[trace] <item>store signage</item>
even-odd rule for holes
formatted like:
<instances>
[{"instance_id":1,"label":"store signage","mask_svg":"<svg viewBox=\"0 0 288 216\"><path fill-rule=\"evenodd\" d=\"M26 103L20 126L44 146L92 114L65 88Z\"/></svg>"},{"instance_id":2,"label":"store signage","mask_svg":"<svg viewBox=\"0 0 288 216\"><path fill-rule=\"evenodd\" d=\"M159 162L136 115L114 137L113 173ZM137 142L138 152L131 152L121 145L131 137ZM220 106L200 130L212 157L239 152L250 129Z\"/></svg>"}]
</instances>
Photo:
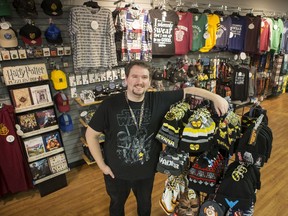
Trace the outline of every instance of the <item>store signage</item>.
<instances>
[{"instance_id":1,"label":"store signage","mask_svg":"<svg viewBox=\"0 0 288 216\"><path fill-rule=\"evenodd\" d=\"M47 80L49 79L46 67L47 66L43 63L44 64L38 64L24 65L7 67L3 67L3 73L5 85L14 85L18 84L34 82L43 80Z\"/></svg>"}]
</instances>

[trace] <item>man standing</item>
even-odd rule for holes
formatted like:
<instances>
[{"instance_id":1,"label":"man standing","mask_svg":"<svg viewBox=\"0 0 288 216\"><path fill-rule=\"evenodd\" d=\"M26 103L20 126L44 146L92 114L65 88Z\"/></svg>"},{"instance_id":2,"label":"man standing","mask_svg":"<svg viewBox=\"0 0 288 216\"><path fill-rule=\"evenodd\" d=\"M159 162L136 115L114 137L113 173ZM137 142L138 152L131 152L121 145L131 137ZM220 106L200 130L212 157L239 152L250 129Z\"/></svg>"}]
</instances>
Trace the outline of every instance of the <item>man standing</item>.
<instances>
[{"instance_id":1,"label":"man standing","mask_svg":"<svg viewBox=\"0 0 288 216\"><path fill-rule=\"evenodd\" d=\"M111 216L124 216L124 206L131 190L131 188L137 200L137 211L139 216L149 216L151 212L151 195L153 187L153 183L159 156L162 146L160 142L154 139L161 125L163 117L169 109L171 105L183 99L186 94L197 95L213 101L216 112L220 115L225 114L228 109L228 104L226 100L220 96L200 88L190 87L175 91L147 92L151 82L152 77L150 65L143 61L135 61L128 64L125 69L127 89L126 92L112 96L102 102L90 122L86 132L86 139L91 153L104 175L107 192L111 199L109 208ZM105 133L105 142L103 146L103 156L98 140L100 133Z\"/></svg>"}]
</instances>

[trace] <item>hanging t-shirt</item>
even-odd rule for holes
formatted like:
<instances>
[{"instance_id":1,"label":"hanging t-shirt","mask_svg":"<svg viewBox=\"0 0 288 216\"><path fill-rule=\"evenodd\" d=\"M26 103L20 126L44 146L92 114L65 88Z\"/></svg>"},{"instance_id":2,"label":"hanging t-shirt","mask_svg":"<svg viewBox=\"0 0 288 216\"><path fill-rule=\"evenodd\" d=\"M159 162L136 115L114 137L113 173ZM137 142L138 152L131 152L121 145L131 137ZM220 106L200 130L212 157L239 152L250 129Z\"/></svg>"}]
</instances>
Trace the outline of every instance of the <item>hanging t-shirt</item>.
<instances>
[{"instance_id":1,"label":"hanging t-shirt","mask_svg":"<svg viewBox=\"0 0 288 216\"><path fill-rule=\"evenodd\" d=\"M259 50L260 52L264 52L269 51L270 37L270 25L267 18L262 18L261 21L260 40L259 38Z\"/></svg>"},{"instance_id":2,"label":"hanging t-shirt","mask_svg":"<svg viewBox=\"0 0 288 216\"><path fill-rule=\"evenodd\" d=\"M230 34L228 42L228 50L233 51L243 51L244 47L245 36L246 32L246 21L245 17L241 16L231 16L232 22L232 24L230 30Z\"/></svg>"},{"instance_id":3,"label":"hanging t-shirt","mask_svg":"<svg viewBox=\"0 0 288 216\"><path fill-rule=\"evenodd\" d=\"M148 10L142 9L138 9L136 10L130 7L126 10L122 10L119 14L117 18L116 29L120 30L123 34L122 35L121 48L120 53L121 51L121 61L127 62L135 60L139 60L150 61L152 60L152 29L150 17Z\"/></svg>"},{"instance_id":4,"label":"hanging t-shirt","mask_svg":"<svg viewBox=\"0 0 288 216\"><path fill-rule=\"evenodd\" d=\"M261 26L261 17L257 16L246 16L246 33L244 45L244 51L248 53L258 53L259 41L260 32Z\"/></svg>"},{"instance_id":5,"label":"hanging t-shirt","mask_svg":"<svg viewBox=\"0 0 288 216\"><path fill-rule=\"evenodd\" d=\"M31 173L26 160L23 156L25 151L22 147L20 139L16 133L15 128L15 120L14 107L11 105L4 105L0 110L0 172L0 196L10 193L15 193L27 190L33 188Z\"/></svg>"},{"instance_id":6,"label":"hanging t-shirt","mask_svg":"<svg viewBox=\"0 0 288 216\"><path fill-rule=\"evenodd\" d=\"M284 27L282 37L281 43L281 47L280 48L283 53L288 53L288 21L287 19L284 23Z\"/></svg>"},{"instance_id":7,"label":"hanging t-shirt","mask_svg":"<svg viewBox=\"0 0 288 216\"><path fill-rule=\"evenodd\" d=\"M103 7L96 9L88 7L81 6L71 8L69 16L69 20L68 24L71 41L73 52L73 61L75 69L79 68L88 67L103 67L116 66L117 62L115 40L115 28L113 23L112 14L110 10Z\"/></svg>"},{"instance_id":8,"label":"hanging t-shirt","mask_svg":"<svg viewBox=\"0 0 288 216\"><path fill-rule=\"evenodd\" d=\"M196 14L192 14L193 18L192 31L193 31L192 42L192 51L197 51L201 48L205 46L205 42L204 33L206 32L207 28L207 16L205 13L201 14L200 14L194 13Z\"/></svg>"},{"instance_id":9,"label":"hanging t-shirt","mask_svg":"<svg viewBox=\"0 0 288 216\"><path fill-rule=\"evenodd\" d=\"M200 49L199 51L202 52L208 52L215 46L216 42L216 33L219 27L220 21L219 16L215 14L208 14L207 16L208 26L207 30L204 34L205 42L205 46Z\"/></svg>"},{"instance_id":10,"label":"hanging t-shirt","mask_svg":"<svg viewBox=\"0 0 288 216\"><path fill-rule=\"evenodd\" d=\"M233 72L232 74L231 93L231 99L234 100L246 101L248 97L249 79L249 68L245 66L238 65L233 67L232 68Z\"/></svg>"},{"instance_id":11,"label":"hanging t-shirt","mask_svg":"<svg viewBox=\"0 0 288 216\"><path fill-rule=\"evenodd\" d=\"M175 54L178 55L182 55L186 54L191 50L192 46L192 36L193 38L192 29L192 19L193 21L192 14L189 12L182 12L178 11L176 12L179 18L179 21L177 26L175 29L175 34L174 38L175 46Z\"/></svg>"},{"instance_id":12,"label":"hanging t-shirt","mask_svg":"<svg viewBox=\"0 0 288 216\"><path fill-rule=\"evenodd\" d=\"M276 51L274 52L278 53L280 49L280 44L282 33L284 29L283 21L279 18L280 19L272 19L273 24L272 27L272 38L270 40L270 49Z\"/></svg>"},{"instance_id":13,"label":"hanging t-shirt","mask_svg":"<svg viewBox=\"0 0 288 216\"><path fill-rule=\"evenodd\" d=\"M228 45L228 41L230 33L230 29L232 24L232 21L230 16L226 16L224 17L220 17L220 25L216 34L217 36L215 48L222 50L226 50Z\"/></svg>"},{"instance_id":14,"label":"hanging t-shirt","mask_svg":"<svg viewBox=\"0 0 288 216\"><path fill-rule=\"evenodd\" d=\"M152 54L155 55L175 55L174 33L175 28L177 25L179 20L178 16L175 11L169 10L169 11L157 9L150 9L149 12L151 18L152 30Z\"/></svg>"}]
</instances>

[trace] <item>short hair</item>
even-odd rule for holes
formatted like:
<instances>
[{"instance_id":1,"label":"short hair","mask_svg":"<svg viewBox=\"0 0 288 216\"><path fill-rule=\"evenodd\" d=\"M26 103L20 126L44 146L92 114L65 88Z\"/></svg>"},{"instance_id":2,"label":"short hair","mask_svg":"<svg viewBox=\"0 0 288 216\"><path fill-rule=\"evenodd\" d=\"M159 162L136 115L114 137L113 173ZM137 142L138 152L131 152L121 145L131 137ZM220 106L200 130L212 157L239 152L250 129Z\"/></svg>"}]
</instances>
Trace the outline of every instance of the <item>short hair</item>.
<instances>
[{"instance_id":1,"label":"short hair","mask_svg":"<svg viewBox=\"0 0 288 216\"><path fill-rule=\"evenodd\" d=\"M152 78L153 73L151 65L147 62L140 60L134 60L136 61L132 61L126 65L125 69L125 73L126 77L128 77L130 73L132 67L136 65L146 69L149 71L149 79L153 79Z\"/></svg>"}]
</instances>

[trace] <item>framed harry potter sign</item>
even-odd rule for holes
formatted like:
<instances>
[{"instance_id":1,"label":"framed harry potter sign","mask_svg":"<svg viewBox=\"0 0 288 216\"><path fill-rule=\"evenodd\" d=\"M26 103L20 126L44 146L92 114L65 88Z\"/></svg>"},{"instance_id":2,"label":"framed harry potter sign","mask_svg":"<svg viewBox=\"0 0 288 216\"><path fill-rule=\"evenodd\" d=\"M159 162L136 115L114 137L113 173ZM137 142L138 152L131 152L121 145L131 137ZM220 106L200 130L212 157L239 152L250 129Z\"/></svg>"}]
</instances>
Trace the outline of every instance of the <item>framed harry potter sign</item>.
<instances>
[{"instance_id":1,"label":"framed harry potter sign","mask_svg":"<svg viewBox=\"0 0 288 216\"><path fill-rule=\"evenodd\" d=\"M6 86L34 82L43 80L47 80L49 79L47 71L46 66L43 62L42 64L37 64L23 65L17 66L3 67L3 71L4 81Z\"/></svg>"}]
</instances>

